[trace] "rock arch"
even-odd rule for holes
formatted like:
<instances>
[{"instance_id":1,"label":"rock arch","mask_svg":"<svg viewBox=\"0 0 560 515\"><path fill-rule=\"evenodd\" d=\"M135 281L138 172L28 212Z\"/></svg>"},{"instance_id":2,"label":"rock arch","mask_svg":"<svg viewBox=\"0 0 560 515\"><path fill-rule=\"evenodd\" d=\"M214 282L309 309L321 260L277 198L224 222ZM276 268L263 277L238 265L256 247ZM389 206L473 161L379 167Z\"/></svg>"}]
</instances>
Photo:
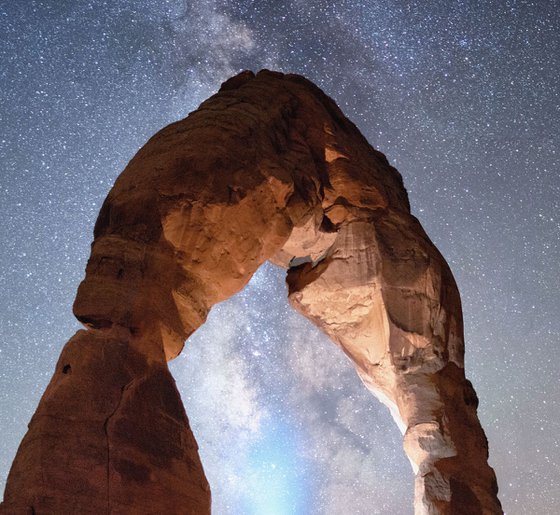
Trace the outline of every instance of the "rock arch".
<instances>
[{"instance_id":1,"label":"rock arch","mask_svg":"<svg viewBox=\"0 0 560 515\"><path fill-rule=\"evenodd\" d=\"M74 314L86 326L65 345L53 376L24 437L8 478L2 513L210 513L210 492L182 403L165 363L180 353L186 338L204 322L211 306L240 290L265 260L287 267L290 303L324 330L349 355L365 385L389 408L404 434L404 447L416 474L415 510L417 514L501 514L494 471L487 465L488 445L476 413L478 398L464 374L462 313L458 290L448 265L412 214L400 174L366 140L328 97L305 78L263 70L256 75L246 71L232 78L186 119L169 125L150 139L121 174L104 203L95 226L91 255L74 304Z\"/></svg>"}]
</instances>

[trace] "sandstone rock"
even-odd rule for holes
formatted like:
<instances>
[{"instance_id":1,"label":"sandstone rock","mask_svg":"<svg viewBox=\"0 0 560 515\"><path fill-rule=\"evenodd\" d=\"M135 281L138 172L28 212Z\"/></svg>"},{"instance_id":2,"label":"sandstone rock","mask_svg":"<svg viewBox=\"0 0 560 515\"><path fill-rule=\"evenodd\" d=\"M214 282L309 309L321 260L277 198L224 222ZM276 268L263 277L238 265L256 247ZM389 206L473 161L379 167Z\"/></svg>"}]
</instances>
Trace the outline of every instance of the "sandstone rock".
<instances>
[{"instance_id":1,"label":"sandstone rock","mask_svg":"<svg viewBox=\"0 0 560 515\"><path fill-rule=\"evenodd\" d=\"M107 196L96 224L91 256L74 304L74 314L88 329L77 333L67 344L16 457L7 484L2 513L209 513L210 495L193 436L166 362L179 354L187 337L204 322L211 306L240 290L265 260L287 267L290 303L324 330L349 356L366 386L389 407L404 435L404 447L416 474L416 514L501 514L494 471L487 464L488 446L476 413L477 397L463 370L463 330L460 297L449 267L412 214L400 174L367 141L326 95L303 77L263 71L238 74L188 117L161 130L134 157Z\"/></svg>"}]
</instances>

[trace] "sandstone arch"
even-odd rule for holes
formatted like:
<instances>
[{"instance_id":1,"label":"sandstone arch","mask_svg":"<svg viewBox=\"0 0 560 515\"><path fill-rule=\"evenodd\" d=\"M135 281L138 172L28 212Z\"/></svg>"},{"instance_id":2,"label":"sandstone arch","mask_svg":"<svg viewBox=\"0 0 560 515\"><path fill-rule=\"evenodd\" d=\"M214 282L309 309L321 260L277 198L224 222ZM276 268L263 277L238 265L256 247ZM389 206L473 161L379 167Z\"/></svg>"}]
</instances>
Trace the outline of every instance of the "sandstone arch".
<instances>
[{"instance_id":1,"label":"sandstone arch","mask_svg":"<svg viewBox=\"0 0 560 515\"><path fill-rule=\"evenodd\" d=\"M288 268L290 303L324 330L349 355L366 386L389 407L404 433L404 447L416 473L415 513L420 514L501 514L494 471L487 465L488 446L476 413L477 397L463 370L463 333L460 297L449 267L411 213L400 174L365 139L328 96L302 77L263 71L255 75L246 71L227 81L218 92L187 118L162 129L139 151L115 183L102 208L95 227L91 256L74 304L74 314L86 326L65 345L53 377L30 424L9 475L1 513L183 513L202 514L210 512L210 492L182 404L165 362L179 354L187 337L203 323L212 305L240 290L264 261L271 260Z\"/></svg>"}]
</instances>

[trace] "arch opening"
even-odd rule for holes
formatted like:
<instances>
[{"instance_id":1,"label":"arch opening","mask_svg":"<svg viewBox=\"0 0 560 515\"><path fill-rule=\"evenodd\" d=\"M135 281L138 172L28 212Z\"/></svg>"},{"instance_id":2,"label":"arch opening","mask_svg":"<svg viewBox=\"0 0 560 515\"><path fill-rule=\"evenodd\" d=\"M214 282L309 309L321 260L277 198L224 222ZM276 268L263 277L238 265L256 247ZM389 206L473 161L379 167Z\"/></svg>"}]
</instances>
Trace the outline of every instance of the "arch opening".
<instances>
[{"instance_id":1,"label":"arch opening","mask_svg":"<svg viewBox=\"0 0 560 515\"><path fill-rule=\"evenodd\" d=\"M269 494L275 498L267 512L274 513L343 513L351 503L355 515L379 510L385 513L406 513L411 511L414 475L402 449L401 436L386 408L372 397L356 374L349 359L328 337L288 304L284 270L266 263L259 268L246 287L229 299L213 307L206 322L189 338L181 355L169 364L200 447L199 451L206 475L212 488L213 513L268 513L261 507Z\"/></svg>"}]
</instances>

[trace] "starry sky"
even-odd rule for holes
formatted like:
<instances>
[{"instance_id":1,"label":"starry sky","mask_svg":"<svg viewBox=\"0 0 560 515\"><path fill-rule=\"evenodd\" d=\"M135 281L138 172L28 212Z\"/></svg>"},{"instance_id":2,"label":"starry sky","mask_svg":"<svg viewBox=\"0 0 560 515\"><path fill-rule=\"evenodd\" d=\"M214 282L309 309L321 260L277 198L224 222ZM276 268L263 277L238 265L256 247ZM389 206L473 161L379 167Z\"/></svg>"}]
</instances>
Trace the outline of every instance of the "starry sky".
<instances>
[{"instance_id":1,"label":"starry sky","mask_svg":"<svg viewBox=\"0 0 560 515\"><path fill-rule=\"evenodd\" d=\"M51 375L62 346L79 327L70 312L75 292L83 275L98 209L118 174L144 142L163 126L185 116L241 69L268 68L305 75L325 90L403 175L413 210L450 264L462 293L466 330L466 369L481 399L479 414L490 442L490 462L496 471L504 510L511 515L560 513L560 284L558 266L560 259L560 3L556 0L415 1L237 0L6 0L0 2L0 490L28 422ZM206 325L196 332L171 367L187 409L213 493L214 513L221 515L330 515L413 514L413 473L401 447L401 435L386 409L365 390L344 355L287 304L283 270L265 264L241 293L214 308Z\"/></svg>"}]
</instances>

